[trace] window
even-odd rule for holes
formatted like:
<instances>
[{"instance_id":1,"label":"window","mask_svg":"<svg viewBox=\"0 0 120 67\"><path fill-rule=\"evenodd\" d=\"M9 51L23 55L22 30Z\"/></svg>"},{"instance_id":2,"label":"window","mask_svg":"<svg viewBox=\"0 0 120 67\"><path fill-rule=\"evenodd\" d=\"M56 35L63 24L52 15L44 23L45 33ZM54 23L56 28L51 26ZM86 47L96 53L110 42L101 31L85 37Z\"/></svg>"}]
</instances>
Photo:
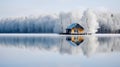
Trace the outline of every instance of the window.
<instances>
[{"instance_id":1,"label":"window","mask_svg":"<svg viewBox=\"0 0 120 67\"><path fill-rule=\"evenodd\" d=\"M76 33L78 33L78 30L76 29L73 31Z\"/></svg>"}]
</instances>

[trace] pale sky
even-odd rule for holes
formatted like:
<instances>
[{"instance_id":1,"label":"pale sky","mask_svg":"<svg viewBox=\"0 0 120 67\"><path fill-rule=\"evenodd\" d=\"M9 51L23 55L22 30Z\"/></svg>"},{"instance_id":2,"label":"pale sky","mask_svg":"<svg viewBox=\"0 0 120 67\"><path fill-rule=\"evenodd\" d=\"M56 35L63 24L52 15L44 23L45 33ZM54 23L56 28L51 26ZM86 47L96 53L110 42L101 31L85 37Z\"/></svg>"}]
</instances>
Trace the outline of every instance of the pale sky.
<instances>
[{"instance_id":1,"label":"pale sky","mask_svg":"<svg viewBox=\"0 0 120 67\"><path fill-rule=\"evenodd\" d=\"M32 15L36 15L44 13L58 13L62 11L64 12L68 12L72 10L75 10L83 8L83 9L90 8L96 8L100 7L111 8L119 8L120 6L120 0L0 0L0 17L4 17L19 16L23 16Z\"/></svg>"}]
</instances>

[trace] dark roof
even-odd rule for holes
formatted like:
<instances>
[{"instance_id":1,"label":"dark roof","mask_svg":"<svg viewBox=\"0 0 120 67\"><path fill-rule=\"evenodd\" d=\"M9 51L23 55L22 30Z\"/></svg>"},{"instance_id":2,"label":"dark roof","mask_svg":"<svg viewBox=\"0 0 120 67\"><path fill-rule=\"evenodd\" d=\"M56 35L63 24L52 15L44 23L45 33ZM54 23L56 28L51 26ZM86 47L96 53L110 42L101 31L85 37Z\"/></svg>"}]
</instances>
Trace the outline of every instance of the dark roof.
<instances>
[{"instance_id":1,"label":"dark roof","mask_svg":"<svg viewBox=\"0 0 120 67\"><path fill-rule=\"evenodd\" d=\"M77 23L73 23L66 28L67 29L77 28L81 28L84 29L82 26Z\"/></svg>"}]
</instances>

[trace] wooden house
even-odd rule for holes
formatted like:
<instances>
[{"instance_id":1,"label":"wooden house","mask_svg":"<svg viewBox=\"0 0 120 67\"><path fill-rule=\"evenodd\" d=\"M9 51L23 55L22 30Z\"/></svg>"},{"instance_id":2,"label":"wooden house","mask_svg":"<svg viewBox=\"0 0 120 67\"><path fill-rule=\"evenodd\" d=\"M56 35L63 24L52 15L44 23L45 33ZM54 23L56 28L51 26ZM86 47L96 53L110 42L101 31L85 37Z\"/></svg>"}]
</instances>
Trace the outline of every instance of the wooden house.
<instances>
[{"instance_id":1,"label":"wooden house","mask_svg":"<svg viewBox=\"0 0 120 67\"><path fill-rule=\"evenodd\" d=\"M82 26L77 23L74 23L70 25L66 28L66 33L69 34L80 34L84 32L84 28Z\"/></svg>"}]
</instances>

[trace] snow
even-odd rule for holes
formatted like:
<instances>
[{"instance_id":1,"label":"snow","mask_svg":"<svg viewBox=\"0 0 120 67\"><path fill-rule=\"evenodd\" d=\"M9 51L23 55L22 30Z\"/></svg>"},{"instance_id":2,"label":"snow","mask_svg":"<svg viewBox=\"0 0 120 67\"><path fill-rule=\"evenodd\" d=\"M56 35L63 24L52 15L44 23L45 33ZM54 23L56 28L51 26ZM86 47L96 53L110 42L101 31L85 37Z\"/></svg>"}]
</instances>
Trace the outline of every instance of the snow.
<instances>
[{"instance_id":1,"label":"snow","mask_svg":"<svg viewBox=\"0 0 120 67\"><path fill-rule=\"evenodd\" d=\"M57 14L45 15L41 15L37 17L30 17L32 16L24 17L10 18L3 18L5 19L0 18L0 33L64 33L66 32L66 28L70 25L75 22L79 24L83 27L85 32L88 33L120 33L120 12L116 12L113 10L115 12L110 11L106 12L104 12L100 10L91 9L87 9L83 11L71 12L73 11L66 13L62 12L56 15ZM111 16L112 15L114 16ZM74 27L74 24L73 25Z\"/></svg>"}]
</instances>

